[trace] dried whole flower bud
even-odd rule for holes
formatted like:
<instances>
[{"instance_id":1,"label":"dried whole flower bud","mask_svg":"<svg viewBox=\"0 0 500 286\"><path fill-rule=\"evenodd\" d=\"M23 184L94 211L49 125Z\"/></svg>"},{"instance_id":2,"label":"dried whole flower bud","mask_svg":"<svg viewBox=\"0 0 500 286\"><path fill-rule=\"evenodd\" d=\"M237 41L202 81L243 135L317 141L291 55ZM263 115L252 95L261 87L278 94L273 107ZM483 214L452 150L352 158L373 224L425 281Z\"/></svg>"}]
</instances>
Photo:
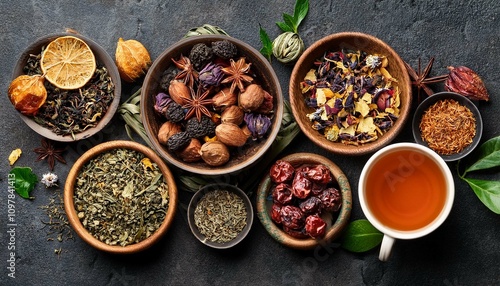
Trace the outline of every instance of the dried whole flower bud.
<instances>
[{"instance_id":1,"label":"dried whole flower bud","mask_svg":"<svg viewBox=\"0 0 500 286\"><path fill-rule=\"evenodd\" d=\"M196 162L200 160L201 158L200 149L201 151L201 146L202 146L199 140L195 138L192 138L188 146L182 150L177 153L178 155L183 161L188 162Z\"/></svg>"},{"instance_id":2,"label":"dried whole flower bud","mask_svg":"<svg viewBox=\"0 0 500 286\"><path fill-rule=\"evenodd\" d=\"M211 63L209 63L199 72L199 76L198 78L201 83L206 87L211 86L218 86L224 76L224 73L220 70L223 68L219 65Z\"/></svg>"},{"instance_id":3,"label":"dried whole flower bud","mask_svg":"<svg viewBox=\"0 0 500 286\"><path fill-rule=\"evenodd\" d=\"M169 86L169 94L172 99L178 104L182 106L183 105L184 105L188 102L187 100L191 99L191 93L189 88L186 84L181 81L177 80L172 80Z\"/></svg>"},{"instance_id":4,"label":"dried whole flower bud","mask_svg":"<svg viewBox=\"0 0 500 286\"><path fill-rule=\"evenodd\" d=\"M237 103L238 99L237 95L234 93L230 93L230 89L231 88L227 87L221 90L212 97L213 104L214 108L220 110L232 105L235 105Z\"/></svg>"},{"instance_id":5,"label":"dried whole flower bud","mask_svg":"<svg viewBox=\"0 0 500 286\"><path fill-rule=\"evenodd\" d=\"M458 93L473 100L482 100L489 101L489 95L483 82L479 75L469 68L464 66L460 66L456 67L448 66L449 73L448 77L445 82L445 90Z\"/></svg>"},{"instance_id":6,"label":"dried whole flower bud","mask_svg":"<svg viewBox=\"0 0 500 286\"><path fill-rule=\"evenodd\" d=\"M164 116L167 111L168 104L172 102L172 100L169 95L161 92L157 94L157 95L155 98L155 103L154 108L156 112Z\"/></svg>"},{"instance_id":7,"label":"dried whole flower bud","mask_svg":"<svg viewBox=\"0 0 500 286\"><path fill-rule=\"evenodd\" d=\"M280 35L274 40L272 45L273 47L273 54L277 59L279 61L283 63L289 63L298 59L305 49L305 45L304 45L303 41L297 33L289 32L285 32Z\"/></svg>"},{"instance_id":8,"label":"dried whole flower bud","mask_svg":"<svg viewBox=\"0 0 500 286\"><path fill-rule=\"evenodd\" d=\"M163 123L158 132L157 138L158 137L159 144L167 145L167 142L169 138L173 135L182 131L182 129L180 125L176 123L170 121L166 121L168 122Z\"/></svg>"},{"instance_id":9,"label":"dried whole flower bud","mask_svg":"<svg viewBox=\"0 0 500 286\"><path fill-rule=\"evenodd\" d=\"M266 116L261 114L247 113L244 117L244 121L246 122L247 126L251 133L253 141L261 138L266 134L269 129L271 125L271 120Z\"/></svg>"},{"instance_id":10,"label":"dried whole flower bud","mask_svg":"<svg viewBox=\"0 0 500 286\"><path fill-rule=\"evenodd\" d=\"M264 101L265 96L265 92L260 85L256 84L251 84L246 87L245 91L239 94L238 101L241 108L246 112L251 112L257 110L261 105Z\"/></svg>"},{"instance_id":11,"label":"dried whole flower bud","mask_svg":"<svg viewBox=\"0 0 500 286\"><path fill-rule=\"evenodd\" d=\"M228 149L226 145L219 141L210 141L205 143L201 146L200 153L201 157L205 163L211 166L220 166L228 162L230 158L230 154Z\"/></svg>"},{"instance_id":12,"label":"dried whole flower bud","mask_svg":"<svg viewBox=\"0 0 500 286\"><path fill-rule=\"evenodd\" d=\"M244 145L247 141L248 137L238 125L231 123L222 123L216 127L215 132L218 140L228 146L236 147L240 147Z\"/></svg>"},{"instance_id":13,"label":"dried whole flower bud","mask_svg":"<svg viewBox=\"0 0 500 286\"><path fill-rule=\"evenodd\" d=\"M243 121L245 113L243 111L239 106L233 105L227 108L222 112L221 117L221 122L226 123L232 123L238 125L240 125Z\"/></svg>"},{"instance_id":14,"label":"dried whole flower bud","mask_svg":"<svg viewBox=\"0 0 500 286\"><path fill-rule=\"evenodd\" d=\"M121 78L125 81L129 82L133 82L139 78L146 73L148 69L151 64L151 59L149 53L142 43L136 40L127 40L125 41L121 38L119 38L115 54L115 59L118 70Z\"/></svg>"},{"instance_id":15,"label":"dried whole flower bud","mask_svg":"<svg viewBox=\"0 0 500 286\"><path fill-rule=\"evenodd\" d=\"M44 77L40 75L35 75L31 76L27 75L22 75L15 78L11 83L8 90L9 99L16 109L25 115L31 116L36 114L41 106L45 103L47 96L47 92L44 85Z\"/></svg>"}]
</instances>

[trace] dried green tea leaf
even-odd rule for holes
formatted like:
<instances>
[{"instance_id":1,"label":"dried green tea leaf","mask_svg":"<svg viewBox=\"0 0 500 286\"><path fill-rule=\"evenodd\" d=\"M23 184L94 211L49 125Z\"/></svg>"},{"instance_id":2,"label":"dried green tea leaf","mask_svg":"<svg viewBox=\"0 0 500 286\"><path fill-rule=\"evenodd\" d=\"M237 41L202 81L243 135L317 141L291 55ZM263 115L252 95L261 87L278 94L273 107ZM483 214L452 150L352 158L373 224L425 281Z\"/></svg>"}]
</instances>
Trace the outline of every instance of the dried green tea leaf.
<instances>
[{"instance_id":1,"label":"dried green tea leaf","mask_svg":"<svg viewBox=\"0 0 500 286\"><path fill-rule=\"evenodd\" d=\"M354 252L365 252L375 247L381 243L383 236L383 234L371 225L369 221L364 219L360 219L352 222L348 225L345 232L342 237L341 247L349 251Z\"/></svg>"},{"instance_id":2,"label":"dried green tea leaf","mask_svg":"<svg viewBox=\"0 0 500 286\"><path fill-rule=\"evenodd\" d=\"M482 203L492 211L497 214L500 214L500 181L494 181L465 178L461 178L466 181L473 190Z\"/></svg>"},{"instance_id":3,"label":"dried green tea leaf","mask_svg":"<svg viewBox=\"0 0 500 286\"><path fill-rule=\"evenodd\" d=\"M28 199L32 199L29 194L34 188L38 180L37 176L33 173L31 168L27 167L14 167L9 173L9 178L14 178L14 188L17 193L22 197Z\"/></svg>"}]
</instances>

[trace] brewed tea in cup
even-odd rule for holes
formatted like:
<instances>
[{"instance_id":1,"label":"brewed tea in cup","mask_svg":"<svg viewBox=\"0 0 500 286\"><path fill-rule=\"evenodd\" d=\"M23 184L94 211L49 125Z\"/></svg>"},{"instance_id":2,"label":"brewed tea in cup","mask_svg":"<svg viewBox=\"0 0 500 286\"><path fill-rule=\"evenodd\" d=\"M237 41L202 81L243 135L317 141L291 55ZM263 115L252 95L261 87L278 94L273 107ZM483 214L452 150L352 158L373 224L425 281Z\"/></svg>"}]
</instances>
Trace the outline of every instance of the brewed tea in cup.
<instances>
[{"instance_id":1,"label":"brewed tea in cup","mask_svg":"<svg viewBox=\"0 0 500 286\"><path fill-rule=\"evenodd\" d=\"M454 198L454 184L451 172L443 159L429 148L413 143L397 143L385 147L374 154L366 163L361 173L359 184L359 198L363 212L372 225L384 234L379 257L381 261L386 261L390 255L395 239L411 239L423 236L431 232L441 225L447 217L451 209Z\"/></svg>"}]
</instances>

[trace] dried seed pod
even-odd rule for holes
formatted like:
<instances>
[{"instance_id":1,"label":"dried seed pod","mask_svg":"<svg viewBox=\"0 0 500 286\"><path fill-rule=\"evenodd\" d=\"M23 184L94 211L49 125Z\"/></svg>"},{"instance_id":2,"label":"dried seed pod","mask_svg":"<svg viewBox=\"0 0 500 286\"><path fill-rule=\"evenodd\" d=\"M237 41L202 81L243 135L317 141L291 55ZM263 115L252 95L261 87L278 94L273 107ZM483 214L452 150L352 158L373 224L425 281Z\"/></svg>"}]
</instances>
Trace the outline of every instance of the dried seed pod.
<instances>
[{"instance_id":1,"label":"dried seed pod","mask_svg":"<svg viewBox=\"0 0 500 286\"><path fill-rule=\"evenodd\" d=\"M260 85L256 84L251 84L246 87L245 91L239 94L238 101L240 106L245 112L249 112L257 110L261 105L264 101L265 97L265 92Z\"/></svg>"},{"instance_id":2,"label":"dried seed pod","mask_svg":"<svg viewBox=\"0 0 500 286\"><path fill-rule=\"evenodd\" d=\"M180 125L176 123L170 121L166 121L168 122L163 123L158 132L158 140L161 144L166 145L169 138L173 135L182 131L182 129Z\"/></svg>"},{"instance_id":3,"label":"dried seed pod","mask_svg":"<svg viewBox=\"0 0 500 286\"><path fill-rule=\"evenodd\" d=\"M35 75L31 76L27 75L21 75L14 79L11 83L8 90L9 99L14 106L16 110L20 111L23 114L31 116L36 114L40 107L45 103L47 96L47 92L44 86L44 77L40 75Z\"/></svg>"},{"instance_id":4,"label":"dried seed pod","mask_svg":"<svg viewBox=\"0 0 500 286\"><path fill-rule=\"evenodd\" d=\"M238 125L231 123L222 123L216 127L215 132L218 140L228 146L236 147L240 147L244 145L247 141L248 137Z\"/></svg>"},{"instance_id":5,"label":"dried seed pod","mask_svg":"<svg viewBox=\"0 0 500 286\"><path fill-rule=\"evenodd\" d=\"M221 117L221 122L226 123L232 123L238 125L240 125L243 121L245 113L243 111L239 106L233 105L227 108L222 112Z\"/></svg>"},{"instance_id":6,"label":"dried seed pod","mask_svg":"<svg viewBox=\"0 0 500 286\"><path fill-rule=\"evenodd\" d=\"M176 80L172 80L169 86L169 94L172 99L178 104L182 106L183 105L184 105L188 102L187 100L191 99L191 93L189 89L186 84L185 85L182 81Z\"/></svg>"},{"instance_id":7,"label":"dried seed pod","mask_svg":"<svg viewBox=\"0 0 500 286\"><path fill-rule=\"evenodd\" d=\"M228 162L230 157L229 151L226 145L219 141L210 141L205 143L201 146L200 153L201 157L205 163L211 166L220 166Z\"/></svg>"},{"instance_id":8,"label":"dried seed pod","mask_svg":"<svg viewBox=\"0 0 500 286\"><path fill-rule=\"evenodd\" d=\"M145 74L151 64L151 59L149 53L142 43L136 40L126 40L126 41L121 38L118 39L117 46L115 55L115 59L118 70L122 79L128 82L133 82Z\"/></svg>"},{"instance_id":9,"label":"dried seed pod","mask_svg":"<svg viewBox=\"0 0 500 286\"><path fill-rule=\"evenodd\" d=\"M201 151L201 146L202 146L199 140L195 138L192 138L188 146L178 153L178 155L183 161L188 162L196 162L200 160L201 158L200 149Z\"/></svg>"},{"instance_id":10,"label":"dried seed pod","mask_svg":"<svg viewBox=\"0 0 500 286\"><path fill-rule=\"evenodd\" d=\"M483 82L479 75L469 68L464 66L460 66L456 67L448 66L449 73L448 77L445 82L445 88L449 91L458 93L473 100L482 100L489 101L489 95Z\"/></svg>"},{"instance_id":11,"label":"dried seed pod","mask_svg":"<svg viewBox=\"0 0 500 286\"><path fill-rule=\"evenodd\" d=\"M213 101L213 105L215 109L223 109L229 106L234 105L237 103L238 99L237 95L234 93L230 93L230 88L228 87L223 89L214 95L212 99Z\"/></svg>"}]
</instances>

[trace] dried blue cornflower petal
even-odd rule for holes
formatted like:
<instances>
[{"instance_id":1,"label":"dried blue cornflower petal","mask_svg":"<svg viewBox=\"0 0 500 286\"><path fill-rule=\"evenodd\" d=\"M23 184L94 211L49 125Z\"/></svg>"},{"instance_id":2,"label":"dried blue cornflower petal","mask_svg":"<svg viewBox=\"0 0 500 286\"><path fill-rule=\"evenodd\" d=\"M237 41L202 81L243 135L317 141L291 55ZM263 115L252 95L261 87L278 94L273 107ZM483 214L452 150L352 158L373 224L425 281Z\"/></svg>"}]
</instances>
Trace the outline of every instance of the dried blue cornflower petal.
<instances>
[{"instance_id":1,"label":"dried blue cornflower petal","mask_svg":"<svg viewBox=\"0 0 500 286\"><path fill-rule=\"evenodd\" d=\"M173 101L170 97L170 96L164 93L158 93L155 98L155 103L154 107L155 111L162 115L165 114L168 105Z\"/></svg>"},{"instance_id":2,"label":"dried blue cornflower petal","mask_svg":"<svg viewBox=\"0 0 500 286\"><path fill-rule=\"evenodd\" d=\"M224 74L221 69L223 68L219 65L213 63L209 63L200 71L198 80L206 87L209 86L218 86L223 78Z\"/></svg>"},{"instance_id":3,"label":"dried blue cornflower petal","mask_svg":"<svg viewBox=\"0 0 500 286\"><path fill-rule=\"evenodd\" d=\"M244 121L246 122L247 126L250 131L252 135L252 139L255 140L262 138L267 132L269 128L271 125L271 120L266 116L261 114L247 113L244 117Z\"/></svg>"}]
</instances>

